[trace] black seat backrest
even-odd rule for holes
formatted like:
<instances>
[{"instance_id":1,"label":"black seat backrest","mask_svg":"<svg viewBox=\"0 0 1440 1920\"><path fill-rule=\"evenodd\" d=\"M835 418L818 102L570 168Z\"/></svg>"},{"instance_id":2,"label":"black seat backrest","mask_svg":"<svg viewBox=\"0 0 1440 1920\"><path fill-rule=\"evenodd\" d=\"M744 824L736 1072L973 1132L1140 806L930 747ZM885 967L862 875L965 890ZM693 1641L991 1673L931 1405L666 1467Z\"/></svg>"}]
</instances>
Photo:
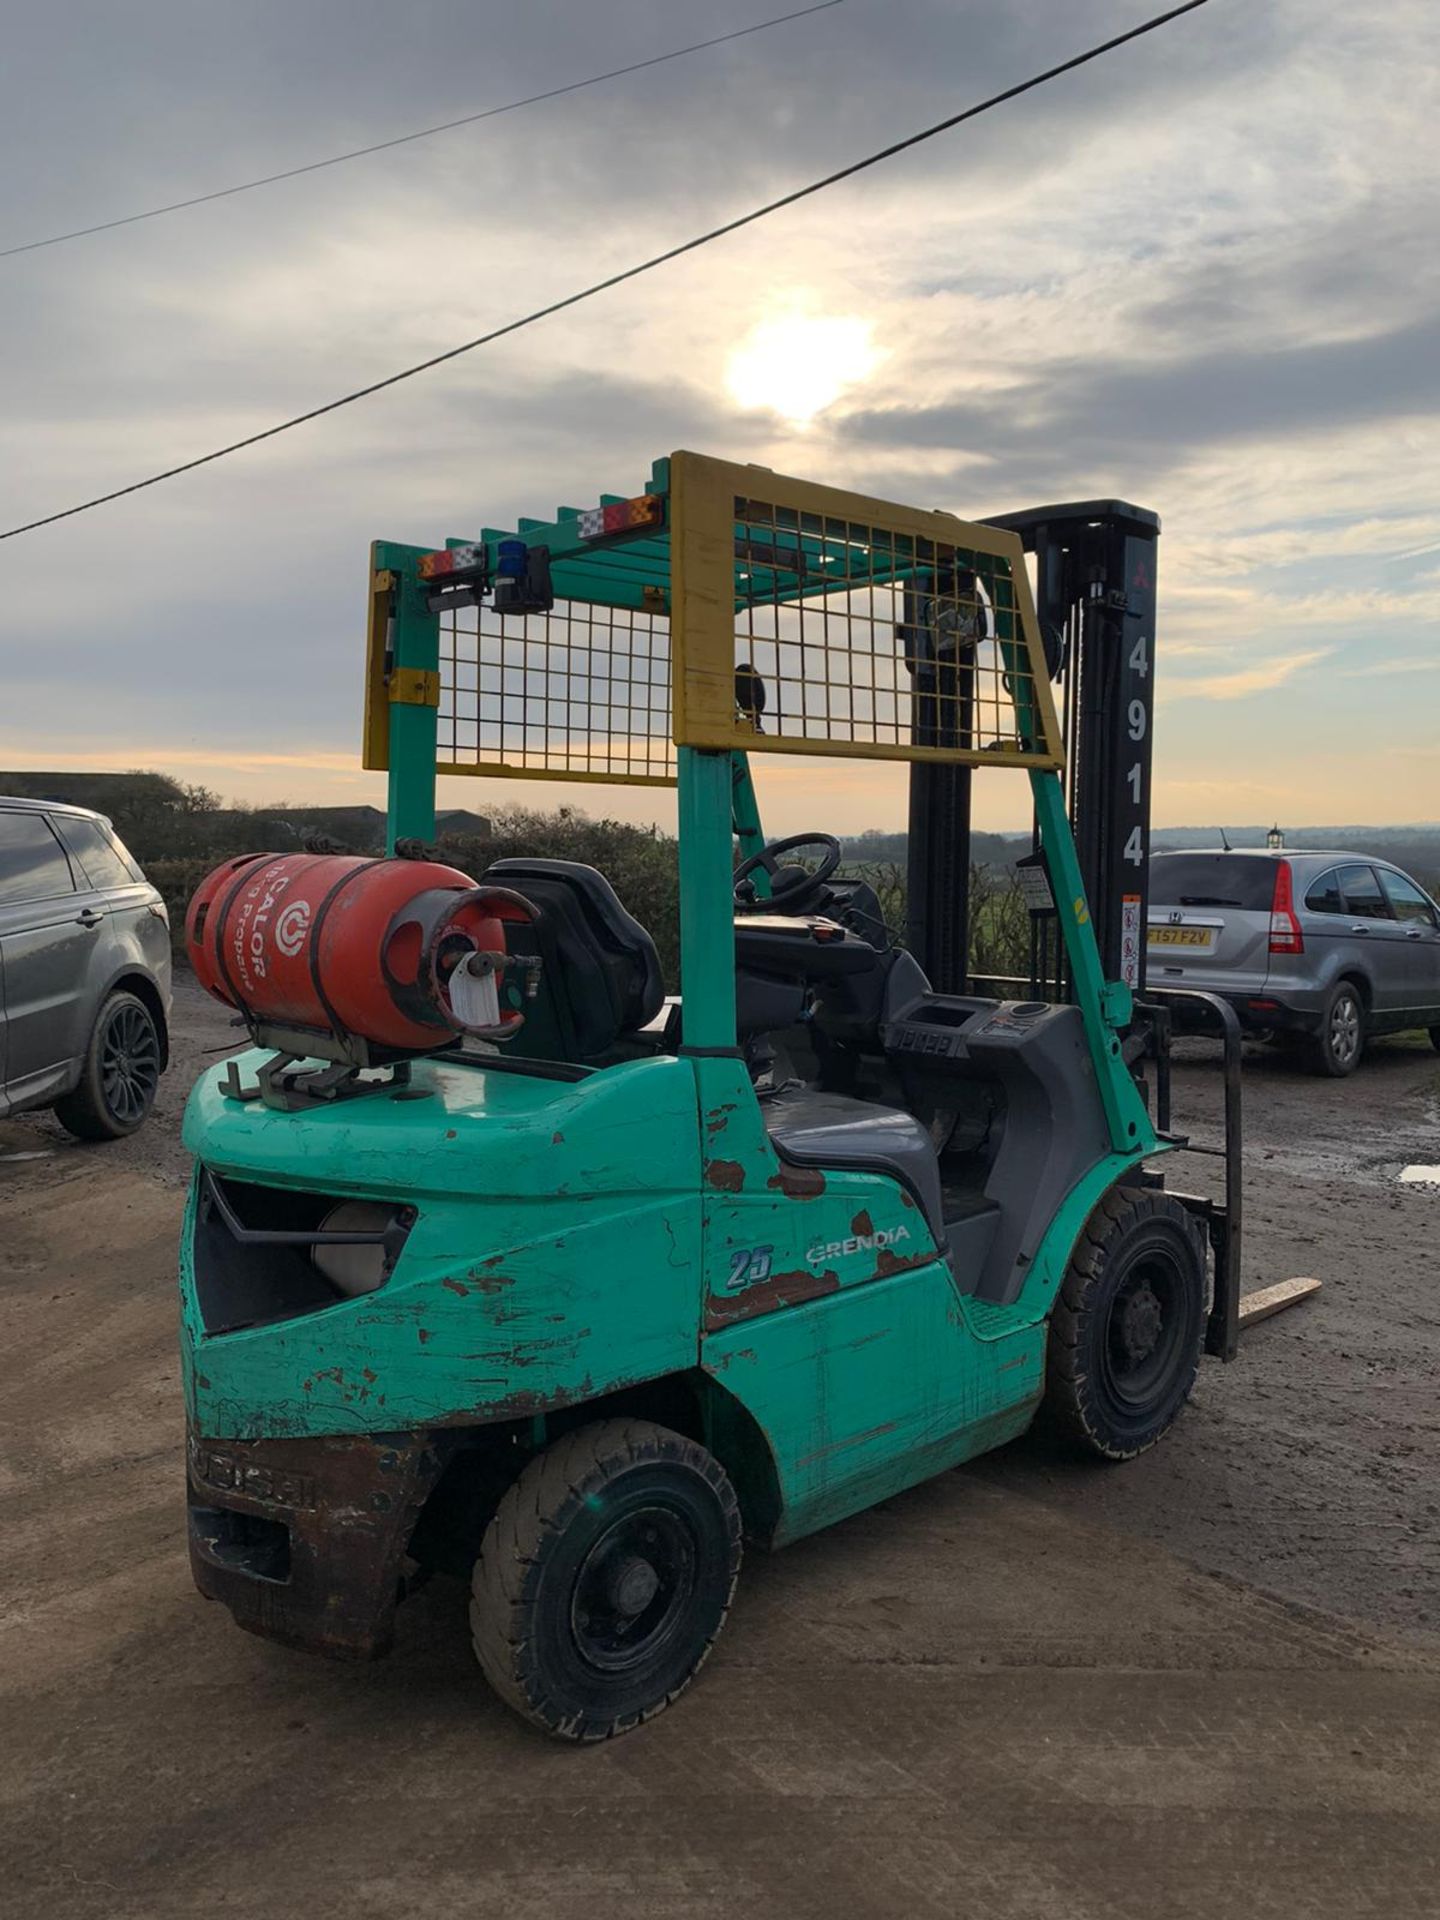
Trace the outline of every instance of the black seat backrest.
<instances>
[{"instance_id":1,"label":"black seat backrest","mask_svg":"<svg viewBox=\"0 0 1440 1920\"><path fill-rule=\"evenodd\" d=\"M513 858L492 863L482 880L512 888L532 903L538 915L534 941L528 928L518 925L506 930L517 951L538 942L544 964L538 1000L527 1009L527 1025L512 1048L517 1054L589 1062L604 1054L622 1036L644 1027L661 1010L665 987L654 943L646 930L628 913L606 878L591 866L564 860Z\"/></svg>"}]
</instances>

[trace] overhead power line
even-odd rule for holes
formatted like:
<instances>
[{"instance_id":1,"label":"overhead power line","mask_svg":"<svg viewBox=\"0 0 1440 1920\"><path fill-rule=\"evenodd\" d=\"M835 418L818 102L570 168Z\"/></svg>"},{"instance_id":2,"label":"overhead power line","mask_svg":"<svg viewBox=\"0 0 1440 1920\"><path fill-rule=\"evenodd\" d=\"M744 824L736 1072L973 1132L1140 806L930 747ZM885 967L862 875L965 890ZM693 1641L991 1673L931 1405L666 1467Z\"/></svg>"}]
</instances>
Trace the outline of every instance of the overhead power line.
<instances>
[{"instance_id":1,"label":"overhead power line","mask_svg":"<svg viewBox=\"0 0 1440 1920\"><path fill-rule=\"evenodd\" d=\"M845 0L817 0L816 4L536 94L323 159L121 217L1 249L0 259L27 253L151 219L313 173L567 95L791 22L842 4Z\"/></svg>"},{"instance_id":2,"label":"overhead power line","mask_svg":"<svg viewBox=\"0 0 1440 1920\"><path fill-rule=\"evenodd\" d=\"M48 525L145 489L255 445L384 390L614 288L805 199L1074 70L1207 4L1208 0L1189 0L979 103L736 218L480 336L230 444L127 485L0 533L0 541Z\"/></svg>"}]
</instances>

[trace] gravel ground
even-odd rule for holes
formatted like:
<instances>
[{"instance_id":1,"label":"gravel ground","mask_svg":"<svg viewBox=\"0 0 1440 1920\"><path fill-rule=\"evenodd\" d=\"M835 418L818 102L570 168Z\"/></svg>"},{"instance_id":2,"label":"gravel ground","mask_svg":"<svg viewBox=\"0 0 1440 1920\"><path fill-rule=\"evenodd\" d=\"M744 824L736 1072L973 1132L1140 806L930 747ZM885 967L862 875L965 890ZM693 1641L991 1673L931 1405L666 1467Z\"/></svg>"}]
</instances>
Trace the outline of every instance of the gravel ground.
<instances>
[{"instance_id":1,"label":"gravel ground","mask_svg":"<svg viewBox=\"0 0 1440 1920\"><path fill-rule=\"evenodd\" d=\"M1425 1041L1400 1038L1376 1043L1357 1074L1345 1081L1323 1080L1292 1054L1247 1047L1245 1071L1247 1292L1298 1273L1321 1279L1322 1295L1243 1336L1240 1358L1227 1368L1207 1361L1180 1434L1120 1472L1069 1464L1036 1436L972 1468L1000 1486L1074 1510L1166 1545L1203 1567L1252 1581L1292 1599L1398 1628L1440 1628L1440 1298L1434 1249L1440 1244L1440 1191L1399 1184L1404 1165L1440 1163L1440 1057ZM237 1042L224 1011L183 974L177 976L174 1057L151 1124L132 1139L101 1150L105 1168L174 1186L189 1177L178 1125L194 1075ZM77 1146L49 1115L0 1124L0 1179L41 1190L95 1165L96 1149ZM1173 1122L1198 1142L1218 1140L1222 1089L1218 1046L1190 1040L1177 1045ZM1172 1186L1219 1193L1219 1164L1195 1155L1170 1161Z\"/></svg>"},{"instance_id":2,"label":"gravel ground","mask_svg":"<svg viewBox=\"0 0 1440 1920\"><path fill-rule=\"evenodd\" d=\"M1122 1469L1073 1469L1035 1440L940 1478L776 1556L751 1555L732 1621L701 1684L650 1728L593 1752L562 1751L525 1730L487 1693L466 1646L463 1589L440 1579L402 1610L397 1652L368 1670L333 1665L244 1636L192 1591L186 1562L172 1272L186 1166L177 1130L193 1073L233 1040L222 1012L185 980L177 998L176 1060L151 1126L109 1149L75 1147L48 1118L0 1123L0 1222L8 1351L0 1382L0 1908L22 1920L192 1920L195 1913L347 1920L664 1920L834 1920L1056 1920L1340 1920L1434 1914L1440 1862L1437 1312L1429 1252L1440 1195L1396 1184L1403 1163L1440 1161L1440 1057L1387 1043L1351 1082L1324 1082L1263 1051L1247 1064L1249 1286L1308 1271L1325 1283L1319 1298L1247 1334L1234 1366L1205 1365L1194 1404L1164 1446ZM1219 1062L1196 1043L1177 1072L1176 1122L1201 1132L1219 1114ZM1194 1161L1184 1180L1202 1186L1214 1163Z\"/></svg>"},{"instance_id":3,"label":"gravel ground","mask_svg":"<svg viewBox=\"0 0 1440 1920\"><path fill-rule=\"evenodd\" d=\"M1440 1241L1440 1192L1398 1183L1404 1165L1440 1163L1440 1056L1426 1043L1393 1038L1375 1045L1354 1077L1339 1082L1314 1075L1294 1055L1247 1048L1245 1074L1247 1292L1300 1273L1321 1279L1322 1294L1243 1335L1238 1359L1227 1368L1208 1361L1182 1425L1170 1441L1117 1472L1070 1466L1032 1437L981 1465L989 1480L1165 1544L1199 1565L1359 1619L1407 1629L1440 1628L1440 1297L1435 1250ZM1219 1047L1196 1041L1177 1047L1173 1123L1198 1141L1218 1138L1221 1101ZM1219 1163L1183 1155L1173 1186L1219 1192Z\"/></svg>"}]
</instances>

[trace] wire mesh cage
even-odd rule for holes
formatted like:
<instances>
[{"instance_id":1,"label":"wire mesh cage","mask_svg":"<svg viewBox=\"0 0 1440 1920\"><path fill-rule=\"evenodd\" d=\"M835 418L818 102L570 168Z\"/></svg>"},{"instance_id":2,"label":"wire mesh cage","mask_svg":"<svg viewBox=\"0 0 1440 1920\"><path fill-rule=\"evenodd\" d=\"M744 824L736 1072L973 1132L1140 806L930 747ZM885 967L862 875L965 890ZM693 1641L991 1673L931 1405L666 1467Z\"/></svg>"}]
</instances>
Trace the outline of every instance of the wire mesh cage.
<instances>
[{"instance_id":1,"label":"wire mesh cage","mask_svg":"<svg viewBox=\"0 0 1440 1920\"><path fill-rule=\"evenodd\" d=\"M1008 533L768 474L762 491L755 470L679 454L677 642L682 658L678 738L693 744L902 759L927 758L1035 766L1058 765L1060 750L1056 726L1018 541ZM728 621L720 612L723 595L733 611Z\"/></svg>"},{"instance_id":2,"label":"wire mesh cage","mask_svg":"<svg viewBox=\"0 0 1440 1920\"><path fill-rule=\"evenodd\" d=\"M1033 732L1034 690L1029 668L1001 650L1016 634L1014 590L1007 565L995 556L865 523L810 514L750 498L736 498L735 507L737 707L760 734L854 746L927 747L968 751L1023 750L1021 707L1027 734Z\"/></svg>"},{"instance_id":3,"label":"wire mesh cage","mask_svg":"<svg viewBox=\"0 0 1440 1920\"><path fill-rule=\"evenodd\" d=\"M648 490L633 498L603 496L599 509L558 508L554 522L520 521L518 536L486 528L480 540L431 551L375 543L367 652L365 765L388 767L390 705L402 701L437 704L436 771L632 784L672 784L677 746L1059 768L1064 756L1019 539L1013 533L681 451L654 465ZM542 556L556 598L549 612L496 612L489 587L507 547ZM465 560L452 593L445 583L452 552ZM406 629L405 649L395 653L396 626Z\"/></svg>"},{"instance_id":4,"label":"wire mesh cage","mask_svg":"<svg viewBox=\"0 0 1440 1920\"><path fill-rule=\"evenodd\" d=\"M548 614L501 615L485 604L446 610L440 618L440 704L437 719L437 771L668 785L676 775L671 723L671 658L669 620L664 613L559 599Z\"/></svg>"}]
</instances>

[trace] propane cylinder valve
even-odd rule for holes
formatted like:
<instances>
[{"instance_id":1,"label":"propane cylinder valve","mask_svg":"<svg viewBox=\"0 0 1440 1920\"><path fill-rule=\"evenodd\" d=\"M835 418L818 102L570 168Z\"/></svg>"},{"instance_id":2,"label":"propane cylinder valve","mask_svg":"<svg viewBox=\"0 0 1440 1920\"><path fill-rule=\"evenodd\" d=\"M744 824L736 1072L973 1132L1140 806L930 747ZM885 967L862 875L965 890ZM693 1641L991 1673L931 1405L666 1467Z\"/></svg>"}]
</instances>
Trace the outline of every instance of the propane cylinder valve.
<instances>
[{"instance_id":1,"label":"propane cylinder valve","mask_svg":"<svg viewBox=\"0 0 1440 1920\"><path fill-rule=\"evenodd\" d=\"M466 955L452 970L446 987L450 1006L457 1022L470 1033L486 1038L509 1039L518 1031L523 1019L518 1014L502 1009L499 997L501 971L520 972L523 976L522 993L527 1002L537 997L542 962L539 958L491 950L475 950Z\"/></svg>"}]
</instances>

